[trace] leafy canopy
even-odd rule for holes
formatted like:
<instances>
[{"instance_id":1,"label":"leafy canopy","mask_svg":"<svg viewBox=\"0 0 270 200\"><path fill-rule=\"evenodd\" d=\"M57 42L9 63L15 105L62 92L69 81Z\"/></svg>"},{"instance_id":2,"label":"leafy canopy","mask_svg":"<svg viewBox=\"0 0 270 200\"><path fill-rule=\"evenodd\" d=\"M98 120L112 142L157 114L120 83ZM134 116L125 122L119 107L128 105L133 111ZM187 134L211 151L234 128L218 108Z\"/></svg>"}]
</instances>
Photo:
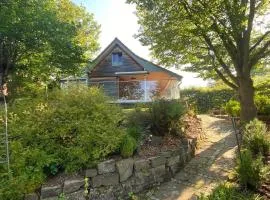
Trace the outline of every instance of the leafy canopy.
<instances>
[{"instance_id":1,"label":"leafy canopy","mask_svg":"<svg viewBox=\"0 0 270 200\"><path fill-rule=\"evenodd\" d=\"M193 72L199 72L201 77L208 78L221 78L226 84L235 89L239 88L239 82L238 77L243 76L248 76L255 65L264 64L269 60L270 50L270 22L269 18L270 6L270 1L266 0L164 0L128 0L129 3L135 3L137 6L137 13L141 27L137 36L144 45L149 45L154 57L158 59L162 64L179 66L186 63L185 70Z\"/></svg>"},{"instance_id":2,"label":"leafy canopy","mask_svg":"<svg viewBox=\"0 0 270 200\"><path fill-rule=\"evenodd\" d=\"M59 77L64 74L76 74L81 72L83 64L92 57L99 47L97 40L99 35L99 26L94 19L93 15L89 13L83 8L75 5L69 0L15 0L11 1L3 0L0 4L0 65L1 83L2 85L8 81L12 81L13 86L21 86L16 90L20 91L26 88L26 91L33 86L33 82L37 86L42 86L42 83L47 82L54 77Z\"/></svg>"}]
</instances>

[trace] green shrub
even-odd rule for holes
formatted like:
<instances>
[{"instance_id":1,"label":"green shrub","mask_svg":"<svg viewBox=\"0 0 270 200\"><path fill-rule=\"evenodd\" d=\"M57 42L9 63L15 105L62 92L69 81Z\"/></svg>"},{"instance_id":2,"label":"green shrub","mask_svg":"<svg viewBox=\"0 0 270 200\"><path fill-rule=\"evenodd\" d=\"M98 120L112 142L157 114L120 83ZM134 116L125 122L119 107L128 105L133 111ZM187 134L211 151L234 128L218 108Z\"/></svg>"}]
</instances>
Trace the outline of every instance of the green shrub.
<instances>
[{"instance_id":1,"label":"green shrub","mask_svg":"<svg viewBox=\"0 0 270 200\"><path fill-rule=\"evenodd\" d=\"M270 99L268 96L264 95L260 95L256 94L254 98L255 104L257 108L258 114L261 115L270 115ZM225 104L224 108L227 114L231 115L232 116L240 116L240 105L239 101L234 100L230 100Z\"/></svg>"},{"instance_id":2,"label":"green shrub","mask_svg":"<svg viewBox=\"0 0 270 200\"><path fill-rule=\"evenodd\" d=\"M131 126L127 128L127 134L135 139L138 144L139 140L140 142L142 138L142 128L138 126L134 126L136 125L132 126Z\"/></svg>"},{"instance_id":3,"label":"green shrub","mask_svg":"<svg viewBox=\"0 0 270 200\"><path fill-rule=\"evenodd\" d=\"M143 129L144 128L148 126L150 122L150 118L149 109L147 106L142 107L136 106L136 107L132 109L128 109L128 113L126 110L126 116L127 126L130 127L138 127Z\"/></svg>"},{"instance_id":4,"label":"green shrub","mask_svg":"<svg viewBox=\"0 0 270 200\"><path fill-rule=\"evenodd\" d=\"M201 200L263 200L257 195L256 195L249 193L240 191L240 190L231 184L227 183L223 183L213 190L211 194L207 196L203 195L198 199Z\"/></svg>"},{"instance_id":5,"label":"green shrub","mask_svg":"<svg viewBox=\"0 0 270 200\"><path fill-rule=\"evenodd\" d=\"M0 199L16 199L15 193L31 192L39 186L48 175L53 175L60 171L73 172L93 165L99 160L119 150L124 136L124 130L118 126L123 117L120 107L106 103L109 100L96 88L89 88L80 86L51 92L48 99L41 98L16 100L10 107L9 112L9 130L11 141L11 169L13 177L11 180L0 179L0 185L8 185L6 189L11 188L3 192L0 187ZM12 195L5 198L1 195L7 194L8 192ZM16 192L11 193L10 190L16 190Z\"/></svg>"},{"instance_id":6,"label":"green shrub","mask_svg":"<svg viewBox=\"0 0 270 200\"><path fill-rule=\"evenodd\" d=\"M224 87L218 87L216 86L211 88L207 87L199 88L190 88L181 90L181 96L185 99L187 99L188 104L191 104L195 108L196 108L198 113L205 113L209 112L213 109L219 109L225 105L230 99L237 99L237 93L231 89ZM270 114L269 95L270 97L269 77L263 81L260 76L259 80L255 81L256 92L255 97L255 102L258 107L259 114L263 114L268 115ZM263 107L260 106L263 105Z\"/></svg>"},{"instance_id":7,"label":"green shrub","mask_svg":"<svg viewBox=\"0 0 270 200\"><path fill-rule=\"evenodd\" d=\"M123 158L131 157L136 149L137 147L137 143L135 139L131 136L127 134L126 137L125 137L121 147L121 156L125 157Z\"/></svg>"},{"instance_id":8,"label":"green shrub","mask_svg":"<svg viewBox=\"0 0 270 200\"><path fill-rule=\"evenodd\" d=\"M245 149L241 151L241 159L239 158L238 157L236 171L239 181L240 184L246 188L255 189L257 189L261 184L265 177L266 177L268 169L265 167L263 161L262 156L255 157L253 156L251 151L247 149Z\"/></svg>"},{"instance_id":9,"label":"green shrub","mask_svg":"<svg viewBox=\"0 0 270 200\"><path fill-rule=\"evenodd\" d=\"M187 99L188 104L191 104L196 110L199 114L201 113L205 113L209 112L213 109L219 109L235 95L234 91L230 89L224 88L210 88L206 87L208 88L192 88L181 90L181 94L184 99Z\"/></svg>"},{"instance_id":10,"label":"green shrub","mask_svg":"<svg viewBox=\"0 0 270 200\"><path fill-rule=\"evenodd\" d=\"M260 154L266 156L270 151L270 135L267 131L266 125L262 122L257 119L254 119L254 120L247 124L244 129L243 144L243 145L253 153L253 155L257 155Z\"/></svg>"},{"instance_id":11,"label":"green shrub","mask_svg":"<svg viewBox=\"0 0 270 200\"><path fill-rule=\"evenodd\" d=\"M258 111L258 114L263 115L270 115L270 97L269 97L265 95L255 95L255 96L254 100Z\"/></svg>"},{"instance_id":12,"label":"green shrub","mask_svg":"<svg viewBox=\"0 0 270 200\"><path fill-rule=\"evenodd\" d=\"M181 117L185 114L185 109L183 105L183 104L176 100L172 100L170 101L162 99L158 100L157 100L152 103L149 109L150 115L151 125L151 129L153 133L154 134L163 136L167 134L174 134L177 132L178 126L180 122Z\"/></svg>"},{"instance_id":13,"label":"green shrub","mask_svg":"<svg viewBox=\"0 0 270 200\"><path fill-rule=\"evenodd\" d=\"M232 100L228 101L225 105L224 108L227 114L229 114L231 116L235 117L240 116L240 103L238 101L234 100Z\"/></svg>"}]
</instances>

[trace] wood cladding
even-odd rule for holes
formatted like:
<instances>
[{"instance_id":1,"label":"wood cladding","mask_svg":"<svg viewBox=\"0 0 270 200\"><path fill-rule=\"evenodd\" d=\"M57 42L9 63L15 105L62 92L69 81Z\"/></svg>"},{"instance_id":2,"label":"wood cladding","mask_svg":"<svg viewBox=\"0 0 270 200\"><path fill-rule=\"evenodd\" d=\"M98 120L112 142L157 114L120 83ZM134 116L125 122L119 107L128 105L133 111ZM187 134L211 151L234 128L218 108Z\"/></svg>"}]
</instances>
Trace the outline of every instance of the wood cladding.
<instances>
[{"instance_id":1,"label":"wood cladding","mask_svg":"<svg viewBox=\"0 0 270 200\"><path fill-rule=\"evenodd\" d=\"M105 76L112 76L116 73L114 72L127 72L140 71L144 70L142 66L141 66L131 57L125 52L117 45L116 45L114 49L100 62L96 65L96 67L91 71L90 76L90 77ZM112 66L112 53L119 53L117 52L122 52L122 65L118 66Z\"/></svg>"}]
</instances>

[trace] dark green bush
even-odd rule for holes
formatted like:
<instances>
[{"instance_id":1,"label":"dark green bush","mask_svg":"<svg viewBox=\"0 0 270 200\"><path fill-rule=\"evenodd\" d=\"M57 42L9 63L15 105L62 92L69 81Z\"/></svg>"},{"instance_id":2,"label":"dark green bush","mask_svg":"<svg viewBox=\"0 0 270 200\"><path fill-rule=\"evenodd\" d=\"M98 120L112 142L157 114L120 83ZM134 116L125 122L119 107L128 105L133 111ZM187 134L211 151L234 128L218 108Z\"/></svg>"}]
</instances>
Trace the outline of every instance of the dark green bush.
<instances>
[{"instance_id":1,"label":"dark green bush","mask_svg":"<svg viewBox=\"0 0 270 200\"><path fill-rule=\"evenodd\" d=\"M243 149L241 152L241 159L239 158L238 157L236 170L239 182L243 187L253 189L257 189L265 178L267 174L268 170L266 166L265 167L263 161L262 156L260 156L254 157L252 153L249 149Z\"/></svg>"},{"instance_id":2,"label":"dark green bush","mask_svg":"<svg viewBox=\"0 0 270 200\"><path fill-rule=\"evenodd\" d=\"M142 133L143 131L141 127L140 126L136 126L134 125L127 128L127 134L135 139L137 143L141 141L142 137Z\"/></svg>"},{"instance_id":3,"label":"dark green bush","mask_svg":"<svg viewBox=\"0 0 270 200\"><path fill-rule=\"evenodd\" d=\"M231 100L229 101L225 104L224 109L228 115L229 114L231 116L235 117L240 116L240 103L238 101L234 100Z\"/></svg>"},{"instance_id":4,"label":"dark green bush","mask_svg":"<svg viewBox=\"0 0 270 200\"><path fill-rule=\"evenodd\" d=\"M144 128L148 126L150 122L149 106L146 106L146 105L142 107L138 106L134 107L136 108L129 109L125 109L126 115L126 123L127 127L138 127L143 129Z\"/></svg>"},{"instance_id":5,"label":"dark green bush","mask_svg":"<svg viewBox=\"0 0 270 200\"><path fill-rule=\"evenodd\" d=\"M157 100L152 103L149 109L150 115L151 131L152 129L153 134L163 136L167 134L176 134L177 130L178 130L181 117L185 114L185 110L186 110L183 104L176 100L172 100L168 101L169 100L159 99L161 100Z\"/></svg>"},{"instance_id":6,"label":"dark green bush","mask_svg":"<svg viewBox=\"0 0 270 200\"><path fill-rule=\"evenodd\" d=\"M135 139L131 136L128 133L125 137L121 147L121 156L125 158L130 157L134 154L134 150L135 151L137 147L137 143Z\"/></svg>"},{"instance_id":7,"label":"dark green bush","mask_svg":"<svg viewBox=\"0 0 270 200\"><path fill-rule=\"evenodd\" d=\"M11 141L11 167L13 178L9 180L4 179L0 179L0 185L6 185L4 189L0 188L0 199L16 199L16 195L8 196L4 196L12 189L21 194L31 192L39 186L48 175L53 175L62 170L69 172L73 172L92 165L99 160L119 150L124 136L124 131L119 126L119 121L121 121L123 116L119 107L106 103L109 100L96 88L88 88L80 86L49 93L49 99L40 98L16 100L10 107L9 112L9 130Z\"/></svg>"},{"instance_id":8,"label":"dark green bush","mask_svg":"<svg viewBox=\"0 0 270 200\"><path fill-rule=\"evenodd\" d=\"M244 147L250 150L253 154L254 155L258 155L260 154L265 156L269 154L270 150L270 135L267 131L266 125L262 122L257 119L255 119L245 126L244 130L243 143Z\"/></svg>"},{"instance_id":9,"label":"dark green bush","mask_svg":"<svg viewBox=\"0 0 270 200\"><path fill-rule=\"evenodd\" d=\"M203 195L198 199L201 200L263 200L257 195L241 191L237 188L231 184L227 183L223 183L213 190L211 194L207 196Z\"/></svg>"}]
</instances>

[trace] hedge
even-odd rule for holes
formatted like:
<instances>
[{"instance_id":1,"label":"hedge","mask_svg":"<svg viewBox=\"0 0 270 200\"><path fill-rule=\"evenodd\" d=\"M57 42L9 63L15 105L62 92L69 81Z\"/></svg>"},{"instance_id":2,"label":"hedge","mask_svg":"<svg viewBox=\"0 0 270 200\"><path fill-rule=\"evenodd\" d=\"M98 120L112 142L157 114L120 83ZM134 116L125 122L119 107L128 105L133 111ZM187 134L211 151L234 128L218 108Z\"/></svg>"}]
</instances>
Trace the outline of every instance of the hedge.
<instances>
[{"instance_id":1,"label":"hedge","mask_svg":"<svg viewBox=\"0 0 270 200\"><path fill-rule=\"evenodd\" d=\"M193 106L196 111L200 114L203 113L207 113L214 109L219 109L229 100L236 95L234 91L229 89L225 89L205 88L188 88L190 89L185 89L181 91L182 98L186 99L189 105Z\"/></svg>"}]
</instances>

